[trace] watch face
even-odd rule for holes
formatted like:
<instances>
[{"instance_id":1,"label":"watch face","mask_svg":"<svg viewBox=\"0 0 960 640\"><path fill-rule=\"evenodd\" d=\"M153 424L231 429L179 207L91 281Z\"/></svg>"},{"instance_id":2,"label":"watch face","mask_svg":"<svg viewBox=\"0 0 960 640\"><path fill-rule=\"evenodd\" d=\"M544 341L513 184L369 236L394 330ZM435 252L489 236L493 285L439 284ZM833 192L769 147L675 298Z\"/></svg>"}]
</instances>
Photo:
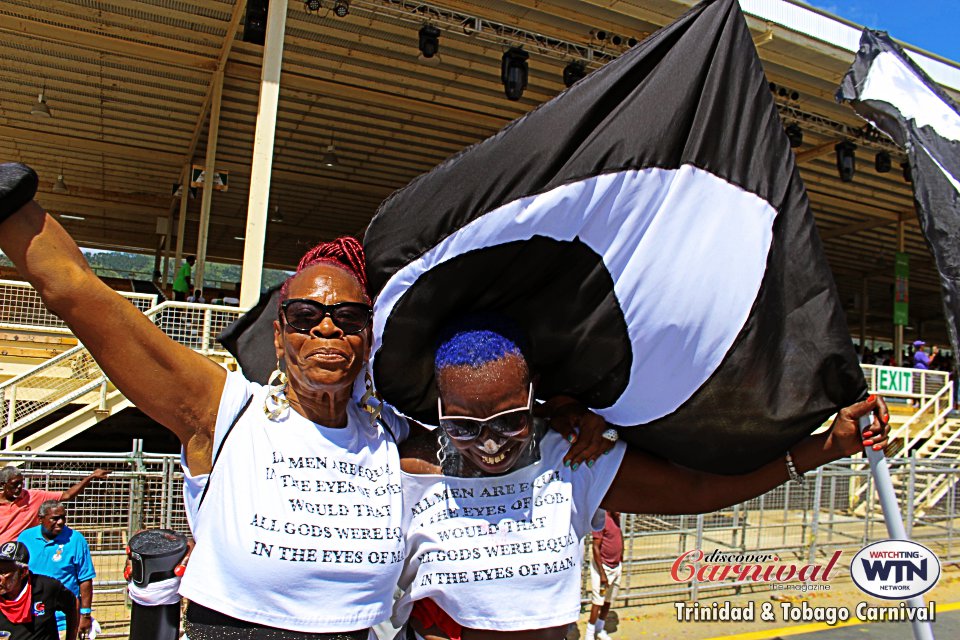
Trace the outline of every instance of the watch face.
<instances>
[{"instance_id":1,"label":"watch face","mask_svg":"<svg viewBox=\"0 0 960 640\"><path fill-rule=\"evenodd\" d=\"M131 581L139 586L143 586L144 572L143 560L140 554L135 552L131 552L131 566L132 570L131 577Z\"/></svg>"}]
</instances>

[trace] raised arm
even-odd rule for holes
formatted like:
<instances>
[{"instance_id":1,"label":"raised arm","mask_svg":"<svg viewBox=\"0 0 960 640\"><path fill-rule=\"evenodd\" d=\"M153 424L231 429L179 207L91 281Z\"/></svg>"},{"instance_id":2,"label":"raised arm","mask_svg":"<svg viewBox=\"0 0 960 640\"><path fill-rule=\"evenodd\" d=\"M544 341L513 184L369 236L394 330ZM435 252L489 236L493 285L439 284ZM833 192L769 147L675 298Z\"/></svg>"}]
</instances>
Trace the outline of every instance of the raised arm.
<instances>
[{"instance_id":1,"label":"raised arm","mask_svg":"<svg viewBox=\"0 0 960 640\"><path fill-rule=\"evenodd\" d=\"M146 414L175 433L185 447L193 474L205 473L210 467L210 443L226 372L215 363L172 340L129 302L107 286L92 272L75 243L55 219L43 211L35 201L29 201L0 224L0 247L38 292L48 308L62 319L89 350L105 373L121 392ZM0 184L0 200L6 194Z\"/></svg>"},{"instance_id":2,"label":"raised arm","mask_svg":"<svg viewBox=\"0 0 960 640\"><path fill-rule=\"evenodd\" d=\"M89 484L94 479L102 480L108 477L110 470L98 468L90 475L82 479L63 492L60 501L68 501L78 496Z\"/></svg>"},{"instance_id":3,"label":"raised arm","mask_svg":"<svg viewBox=\"0 0 960 640\"><path fill-rule=\"evenodd\" d=\"M700 472L681 467L645 453L628 449L616 477L600 507L608 510L638 513L679 514L705 513L751 499L791 479L785 458L780 458L750 473L730 476ZM866 400L842 409L828 432L807 437L790 451L798 472L803 473L860 450L861 439L857 422L862 415L874 414L873 425L863 436L862 445L880 448L886 443L888 413L884 401L875 395Z\"/></svg>"}]
</instances>

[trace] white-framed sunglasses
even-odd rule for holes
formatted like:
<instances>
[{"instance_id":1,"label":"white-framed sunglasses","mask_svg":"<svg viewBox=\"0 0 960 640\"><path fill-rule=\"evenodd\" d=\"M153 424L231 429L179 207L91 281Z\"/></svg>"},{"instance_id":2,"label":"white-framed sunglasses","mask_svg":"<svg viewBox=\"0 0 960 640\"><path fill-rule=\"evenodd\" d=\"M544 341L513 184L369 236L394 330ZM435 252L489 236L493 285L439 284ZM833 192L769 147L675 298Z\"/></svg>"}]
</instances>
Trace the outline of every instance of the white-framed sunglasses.
<instances>
[{"instance_id":1,"label":"white-framed sunglasses","mask_svg":"<svg viewBox=\"0 0 960 640\"><path fill-rule=\"evenodd\" d=\"M464 442L473 440L480 436L484 428L504 437L512 437L520 434L531 426L533 417L534 396L533 391L533 384L531 381L528 391L528 400L526 406L503 411L485 418L478 418L467 416L443 416L442 401L438 396L438 412L440 425L450 438Z\"/></svg>"}]
</instances>

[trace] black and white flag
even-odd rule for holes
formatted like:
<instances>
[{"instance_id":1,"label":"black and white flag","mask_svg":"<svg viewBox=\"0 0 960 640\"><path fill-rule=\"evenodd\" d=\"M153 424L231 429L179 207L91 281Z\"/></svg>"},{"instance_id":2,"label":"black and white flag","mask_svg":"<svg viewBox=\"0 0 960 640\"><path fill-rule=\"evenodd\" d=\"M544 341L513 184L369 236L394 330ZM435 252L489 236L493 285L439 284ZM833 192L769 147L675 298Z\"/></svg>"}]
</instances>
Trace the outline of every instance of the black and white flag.
<instances>
[{"instance_id":1,"label":"black and white flag","mask_svg":"<svg viewBox=\"0 0 960 640\"><path fill-rule=\"evenodd\" d=\"M850 101L858 114L888 135L907 152L913 182L916 207L922 231L930 247L940 274L948 332L954 352L959 353L958 333L960 318L960 109L941 87L928 77L903 49L882 32L864 30L856 59L843 80L837 94L837 99Z\"/></svg>"},{"instance_id":2,"label":"black and white flag","mask_svg":"<svg viewBox=\"0 0 960 640\"><path fill-rule=\"evenodd\" d=\"M495 311L509 316L529 333L540 398L565 393L579 398L615 425L626 426L622 438L689 467L728 473L742 472L768 462L807 435L835 411L865 394L865 385L797 169L744 18L734 0L719 0L699 5L619 58L486 140L451 158L384 201L365 237L371 292L375 294L373 370L378 391L402 412L431 425L437 422L432 363L438 329L458 316L474 311Z\"/></svg>"}]
</instances>

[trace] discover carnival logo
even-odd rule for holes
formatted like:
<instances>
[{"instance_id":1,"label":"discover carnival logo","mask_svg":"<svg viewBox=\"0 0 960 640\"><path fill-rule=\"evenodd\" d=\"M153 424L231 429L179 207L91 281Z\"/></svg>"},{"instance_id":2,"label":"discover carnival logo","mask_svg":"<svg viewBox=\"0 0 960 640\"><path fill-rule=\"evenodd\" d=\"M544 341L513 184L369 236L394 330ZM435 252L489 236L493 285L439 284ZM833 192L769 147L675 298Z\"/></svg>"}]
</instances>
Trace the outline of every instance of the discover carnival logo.
<instances>
[{"instance_id":1,"label":"discover carnival logo","mask_svg":"<svg viewBox=\"0 0 960 640\"><path fill-rule=\"evenodd\" d=\"M822 564L818 563L783 562L777 553L755 553L723 552L716 549L706 554L700 549L685 551L673 563L670 573L673 580L677 582L687 582L695 579L699 582L723 582L729 580L740 582L758 582L769 583L773 586L786 583L798 583L804 586L804 590L828 590L831 574L841 556L842 551L836 551L828 561Z\"/></svg>"},{"instance_id":2,"label":"discover carnival logo","mask_svg":"<svg viewBox=\"0 0 960 640\"><path fill-rule=\"evenodd\" d=\"M868 545L859 551L852 560L850 570L853 581L863 592L882 599L895 600L906 599L921 595L931 589L938 582L941 572L941 566L938 558L932 551L920 544L906 540L886 540Z\"/></svg>"}]
</instances>

